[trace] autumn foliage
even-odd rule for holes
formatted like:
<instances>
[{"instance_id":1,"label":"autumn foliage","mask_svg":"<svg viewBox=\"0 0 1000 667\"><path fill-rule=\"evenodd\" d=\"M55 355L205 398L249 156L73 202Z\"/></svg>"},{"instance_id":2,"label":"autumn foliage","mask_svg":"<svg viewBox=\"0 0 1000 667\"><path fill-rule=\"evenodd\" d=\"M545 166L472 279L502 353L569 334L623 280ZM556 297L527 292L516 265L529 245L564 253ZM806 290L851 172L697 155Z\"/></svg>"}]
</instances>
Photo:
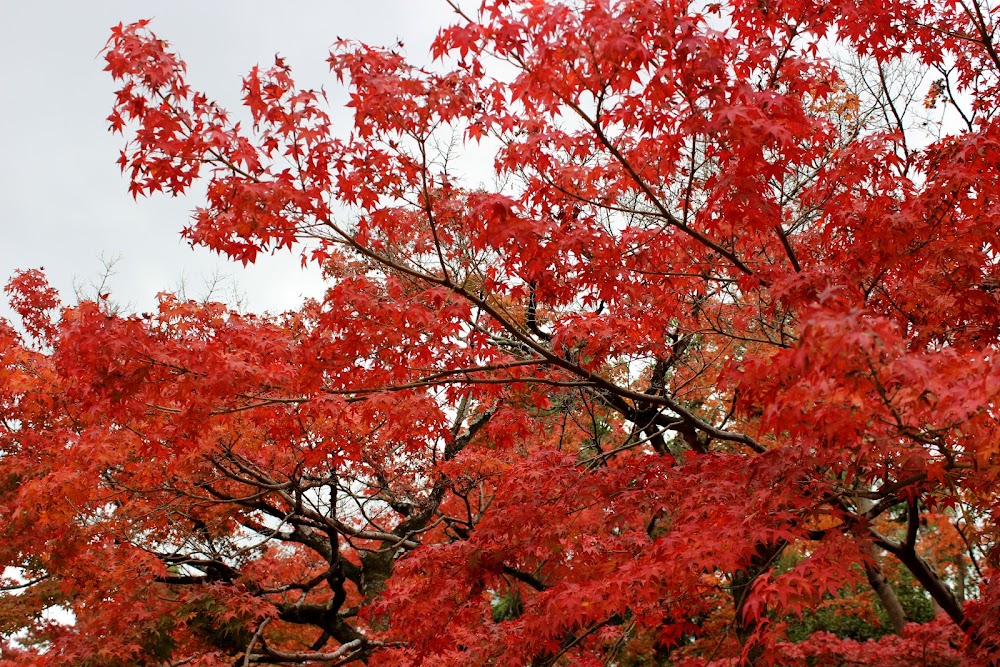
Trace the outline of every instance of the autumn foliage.
<instances>
[{"instance_id":1,"label":"autumn foliage","mask_svg":"<svg viewBox=\"0 0 1000 667\"><path fill-rule=\"evenodd\" d=\"M109 123L126 141L120 162L134 196L206 188L183 237L244 264L267 252L292 251L328 281L325 296L282 314L246 314L231 306L161 294L156 313L119 313L102 298L65 306L38 270L19 272L5 290L21 321L0 323L0 530L2 666L415 665L795 665L987 665L1000 652L1000 421L1000 258L1000 57L994 42L997 11L983 0L895 0L883 3L795 0L549 2L488 0L480 7L456 6L455 24L441 29L425 69L397 51L346 41L335 43L328 63L349 94L354 126L333 126L322 92L297 88L287 62L253 69L243 81L243 109L230 113L187 84L184 62L143 22L115 27L103 55L119 88Z\"/></svg>"}]
</instances>

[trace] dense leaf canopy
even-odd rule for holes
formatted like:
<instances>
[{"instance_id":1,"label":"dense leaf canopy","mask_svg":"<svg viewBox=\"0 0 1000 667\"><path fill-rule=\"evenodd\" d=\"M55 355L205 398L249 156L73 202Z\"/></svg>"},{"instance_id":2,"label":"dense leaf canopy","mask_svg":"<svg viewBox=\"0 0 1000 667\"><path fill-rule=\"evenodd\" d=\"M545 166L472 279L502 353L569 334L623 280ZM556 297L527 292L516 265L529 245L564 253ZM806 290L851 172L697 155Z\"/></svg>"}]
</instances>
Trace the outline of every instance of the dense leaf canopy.
<instances>
[{"instance_id":1,"label":"dense leaf canopy","mask_svg":"<svg viewBox=\"0 0 1000 667\"><path fill-rule=\"evenodd\" d=\"M325 296L284 314L255 314L163 293L156 313L120 313L106 296L65 306L38 270L19 272L5 290L20 322L0 322L0 665L407 665L925 665L990 664L1000 644L998 558L1000 231L1000 60L994 42L997 13L986 0L893 0L885 3L797 0L607 0L588 2L488 0L478 9L462 6L434 43L430 67L415 67L398 51L345 41L334 44L329 67L348 91L354 126L332 127L322 92L297 88L285 61L252 70L243 81L243 109L231 114L187 84L184 62L143 22L114 28L104 56L119 87L109 123L126 141L120 160L134 196L206 188L183 237L245 264L264 252L291 251L328 280Z\"/></svg>"}]
</instances>

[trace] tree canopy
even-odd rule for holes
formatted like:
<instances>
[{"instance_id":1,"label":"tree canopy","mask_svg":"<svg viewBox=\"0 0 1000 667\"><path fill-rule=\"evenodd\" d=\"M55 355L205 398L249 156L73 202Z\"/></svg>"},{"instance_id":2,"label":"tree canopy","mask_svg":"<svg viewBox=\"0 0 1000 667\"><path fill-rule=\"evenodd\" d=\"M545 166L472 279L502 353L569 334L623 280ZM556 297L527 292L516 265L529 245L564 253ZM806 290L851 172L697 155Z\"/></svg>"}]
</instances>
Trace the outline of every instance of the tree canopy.
<instances>
[{"instance_id":1,"label":"tree canopy","mask_svg":"<svg viewBox=\"0 0 1000 667\"><path fill-rule=\"evenodd\" d=\"M119 87L109 122L125 143L119 162L135 197L205 188L183 238L245 264L268 252L292 251L328 281L324 297L281 314L250 314L225 304L161 294L155 313L118 312L104 295L65 305L38 269L15 274L5 291L21 321L0 323L0 666L464 665L925 665L992 664L1000 650L998 558L1000 231L1000 60L994 40L997 11L985 0L894 0L884 3L796 0L606 0L586 2L487 0L478 9L456 4L455 23L439 31L428 67L414 65L398 50L339 40L329 54L331 72L348 93L353 125L333 127L322 91L297 88L287 62L254 68L243 80L243 109L230 113L187 84L185 64L145 21L115 27L103 55Z\"/></svg>"}]
</instances>

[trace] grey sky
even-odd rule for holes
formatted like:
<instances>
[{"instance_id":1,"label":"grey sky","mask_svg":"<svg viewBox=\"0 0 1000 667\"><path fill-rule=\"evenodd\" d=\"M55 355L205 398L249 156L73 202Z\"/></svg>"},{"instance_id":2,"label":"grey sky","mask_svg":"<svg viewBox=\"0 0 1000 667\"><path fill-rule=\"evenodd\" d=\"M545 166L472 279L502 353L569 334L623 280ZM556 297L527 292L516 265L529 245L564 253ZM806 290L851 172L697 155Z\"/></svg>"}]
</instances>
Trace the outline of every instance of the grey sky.
<instances>
[{"instance_id":1,"label":"grey sky","mask_svg":"<svg viewBox=\"0 0 1000 667\"><path fill-rule=\"evenodd\" d=\"M174 289L184 276L195 294L215 271L234 277L252 310L280 310L295 306L303 295L319 295L321 288L316 271L301 272L297 256L262 257L248 271L202 250L192 250L178 235L197 199L160 196L133 202L115 162L123 139L108 133L105 119L111 109L114 87L99 55L113 24L152 17L151 28L187 61L190 82L230 109L238 106L241 78L255 63L270 64L276 52L286 57L300 86L337 88L325 65L328 47L338 36L379 44L392 44L401 39L410 58L426 64L429 44L438 28L453 19L445 0L290 1L276 2L215 0L36 2L0 1L0 152L0 223L4 231L0 247L0 282L5 283L15 269L45 267L50 280L70 300L75 279L86 282L101 274L100 256L121 256L112 286L116 299L140 310L149 308L157 291ZM350 117L340 110L333 118L345 123Z\"/></svg>"}]
</instances>

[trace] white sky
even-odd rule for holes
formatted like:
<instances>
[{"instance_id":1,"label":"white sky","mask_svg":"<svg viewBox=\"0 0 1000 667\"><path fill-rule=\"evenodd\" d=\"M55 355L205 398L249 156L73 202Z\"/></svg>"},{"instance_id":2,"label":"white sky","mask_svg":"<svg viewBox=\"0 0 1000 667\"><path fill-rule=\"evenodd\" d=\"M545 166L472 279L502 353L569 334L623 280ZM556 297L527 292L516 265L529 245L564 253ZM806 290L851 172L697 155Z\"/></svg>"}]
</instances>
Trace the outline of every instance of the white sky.
<instances>
[{"instance_id":1,"label":"white sky","mask_svg":"<svg viewBox=\"0 0 1000 667\"><path fill-rule=\"evenodd\" d=\"M151 28L187 61L190 83L232 110L239 105L241 77L255 64L270 64L277 52L286 58L300 87L326 87L335 104L337 85L325 63L330 44L339 36L386 46L403 40L406 54L415 62L428 64L428 48L438 28L451 22L453 15L444 0L304 0L277 2L218 0L141 0L33 1L0 0L0 213L0 285L17 269L45 267L49 280L72 302L74 282L87 284L102 273L101 257L121 257L111 284L114 299L138 311L151 309L156 292L173 289L185 278L192 296L198 296L208 278L217 273L233 278L251 311L293 309L304 296L318 296L322 289L317 270L300 270L297 255L262 256L247 271L202 249L193 250L178 237L191 209L200 203L196 195L175 200L163 195L134 202L127 192L127 182L115 163L123 138L106 132L115 87L99 54L114 24L152 17ZM349 123L347 111L331 109L335 122ZM3 298L0 315L10 313Z\"/></svg>"}]
</instances>

